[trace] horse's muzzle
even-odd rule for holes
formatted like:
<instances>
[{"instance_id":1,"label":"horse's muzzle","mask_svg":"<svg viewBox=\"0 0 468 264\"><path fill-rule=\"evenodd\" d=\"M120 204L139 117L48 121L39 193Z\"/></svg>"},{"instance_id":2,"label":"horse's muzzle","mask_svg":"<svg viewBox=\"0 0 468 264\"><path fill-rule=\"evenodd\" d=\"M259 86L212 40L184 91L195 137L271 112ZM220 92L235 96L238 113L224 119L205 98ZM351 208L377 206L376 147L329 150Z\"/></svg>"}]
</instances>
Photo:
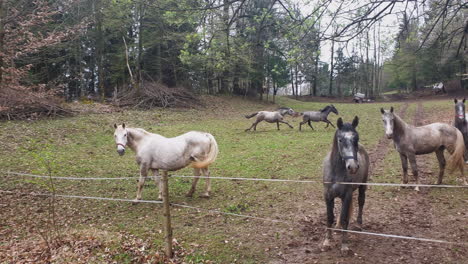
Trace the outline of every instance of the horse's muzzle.
<instances>
[{"instance_id":1,"label":"horse's muzzle","mask_svg":"<svg viewBox=\"0 0 468 264\"><path fill-rule=\"evenodd\" d=\"M353 159L349 159L351 160L346 160L345 164L346 166L347 171L351 174L356 174L359 169L359 165L357 161Z\"/></svg>"},{"instance_id":2,"label":"horse's muzzle","mask_svg":"<svg viewBox=\"0 0 468 264\"><path fill-rule=\"evenodd\" d=\"M120 156L123 156L125 153L125 149L123 148L118 148L117 151Z\"/></svg>"},{"instance_id":3,"label":"horse's muzzle","mask_svg":"<svg viewBox=\"0 0 468 264\"><path fill-rule=\"evenodd\" d=\"M386 137L389 139L393 139L393 133L391 134L386 134Z\"/></svg>"}]
</instances>

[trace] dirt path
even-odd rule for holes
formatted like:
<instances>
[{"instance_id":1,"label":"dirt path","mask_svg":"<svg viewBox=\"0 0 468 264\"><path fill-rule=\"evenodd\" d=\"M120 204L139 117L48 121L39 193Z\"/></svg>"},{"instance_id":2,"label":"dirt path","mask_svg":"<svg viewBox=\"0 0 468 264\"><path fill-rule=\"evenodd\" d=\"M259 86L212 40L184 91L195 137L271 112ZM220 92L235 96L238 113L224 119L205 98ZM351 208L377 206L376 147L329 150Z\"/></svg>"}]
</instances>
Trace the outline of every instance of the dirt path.
<instances>
[{"instance_id":1,"label":"dirt path","mask_svg":"<svg viewBox=\"0 0 468 264\"><path fill-rule=\"evenodd\" d=\"M318 205L313 212L300 212L296 219L300 219L295 236L285 239L283 246L279 249L278 258L269 263L459 263L468 257L468 250L449 245L360 235L350 235L350 245L354 253L347 257L341 257L339 251L340 235L335 233L331 251L321 252L318 246L323 239L325 228L325 206L318 200ZM371 232L447 240L452 241L466 241L467 234L457 234L460 230L460 223L466 222L466 215L457 211L462 210L466 196L461 196L453 201L453 195L450 195L450 190L435 190L423 189L418 193L411 189L386 188L382 189L372 188L368 192L364 214L364 230ZM384 161L387 154L395 149L389 147L394 144L385 138L381 138L375 147L369 151L372 164L371 168L374 179L383 173ZM423 183L433 182L438 171L432 171L435 159L427 155L418 157L419 174ZM428 124L430 119L425 119L423 104L419 103L413 119L413 125ZM404 118L410 104L406 103L400 110L399 115ZM318 199L321 195L306 195L312 199ZM301 203L309 203L316 200L310 200L306 197ZM354 217L350 225L350 229L354 229ZM431 192L442 193L434 198Z\"/></svg>"}]
</instances>

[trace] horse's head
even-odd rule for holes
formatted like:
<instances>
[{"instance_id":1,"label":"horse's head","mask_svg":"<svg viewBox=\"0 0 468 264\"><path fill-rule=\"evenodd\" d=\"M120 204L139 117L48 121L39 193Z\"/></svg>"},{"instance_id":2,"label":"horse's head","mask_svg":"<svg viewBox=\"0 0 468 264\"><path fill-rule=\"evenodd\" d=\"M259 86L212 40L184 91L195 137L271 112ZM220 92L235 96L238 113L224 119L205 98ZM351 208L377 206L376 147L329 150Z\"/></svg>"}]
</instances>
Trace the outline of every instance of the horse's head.
<instances>
[{"instance_id":1,"label":"horse's head","mask_svg":"<svg viewBox=\"0 0 468 264\"><path fill-rule=\"evenodd\" d=\"M389 111L385 110L382 108L381 107L382 118L384 126L385 134L389 140L393 138L394 125L394 121L395 117L393 113L394 110L392 106Z\"/></svg>"},{"instance_id":2,"label":"horse's head","mask_svg":"<svg viewBox=\"0 0 468 264\"><path fill-rule=\"evenodd\" d=\"M117 147L117 151L120 156L124 155L128 140L128 132L126 128L124 123L121 125L114 124L115 132L114 131L114 136Z\"/></svg>"},{"instance_id":3,"label":"horse's head","mask_svg":"<svg viewBox=\"0 0 468 264\"><path fill-rule=\"evenodd\" d=\"M336 109L334 105L330 105L330 112L332 112L336 114L337 116L339 114L337 109Z\"/></svg>"},{"instance_id":4,"label":"horse's head","mask_svg":"<svg viewBox=\"0 0 468 264\"><path fill-rule=\"evenodd\" d=\"M346 170L351 174L356 174L359 168L358 153L358 149L359 135L355 128L358 126L359 120L356 115L352 123L343 123L341 116L337 121L337 127L336 138L337 142L338 150L342 158L345 162Z\"/></svg>"},{"instance_id":5,"label":"horse's head","mask_svg":"<svg viewBox=\"0 0 468 264\"><path fill-rule=\"evenodd\" d=\"M287 114L292 116L295 117L297 116L296 112L291 108L283 107L278 109L279 113L284 116L285 115Z\"/></svg>"},{"instance_id":6,"label":"horse's head","mask_svg":"<svg viewBox=\"0 0 468 264\"><path fill-rule=\"evenodd\" d=\"M459 101L456 99L454 99L455 107L455 112L456 118L460 119L461 120L465 120L466 116L465 118L465 98L462 98L464 99Z\"/></svg>"}]
</instances>

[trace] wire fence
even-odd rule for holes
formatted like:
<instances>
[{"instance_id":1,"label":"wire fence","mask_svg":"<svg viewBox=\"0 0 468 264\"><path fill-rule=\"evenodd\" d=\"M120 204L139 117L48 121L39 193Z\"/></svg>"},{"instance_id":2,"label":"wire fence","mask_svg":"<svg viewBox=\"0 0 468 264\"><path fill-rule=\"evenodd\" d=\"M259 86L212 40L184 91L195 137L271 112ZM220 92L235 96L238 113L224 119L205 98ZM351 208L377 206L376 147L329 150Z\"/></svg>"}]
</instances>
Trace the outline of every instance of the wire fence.
<instances>
[{"instance_id":1,"label":"wire fence","mask_svg":"<svg viewBox=\"0 0 468 264\"><path fill-rule=\"evenodd\" d=\"M373 183L365 182L367 183L357 182L325 182L317 180L305 180L283 179L254 178L242 177L227 177L205 176L177 175L172 175L169 177L182 178L191 178L208 179L223 180L246 181L280 182L299 183L308 183L331 184L356 185L377 186L402 187L414 187L437 188L468 188L468 185L462 185L422 184L414 184L392 183ZM52 176L38 175L26 173L12 172L8 171L6 175L13 175L37 178L42 178L62 180L76 180L81 181L98 180L137 180L141 177L82 177ZM146 179L162 178L160 176L147 176Z\"/></svg>"},{"instance_id":2,"label":"wire fence","mask_svg":"<svg viewBox=\"0 0 468 264\"><path fill-rule=\"evenodd\" d=\"M16 192L4 190L0 190L0 193L15 195L25 195L45 197L73 198L78 199L87 199L96 200L113 201L124 202L141 203L162 204L162 201L148 200L136 200L115 198L99 197L89 196L67 195L58 194L42 193L32 193ZM338 232L345 232L357 234L374 236L399 239L420 241L423 242L428 242L446 244L462 246L468 246L468 243L464 242L453 242L444 240L424 238L389 234L364 231L346 230L334 228L326 228L333 231ZM171 206L192 209L199 211L204 211L219 214L263 221L286 224L291 225L296 225L295 221L287 221L275 219L272 219L247 215L232 213L209 209L180 204L171 203Z\"/></svg>"}]
</instances>

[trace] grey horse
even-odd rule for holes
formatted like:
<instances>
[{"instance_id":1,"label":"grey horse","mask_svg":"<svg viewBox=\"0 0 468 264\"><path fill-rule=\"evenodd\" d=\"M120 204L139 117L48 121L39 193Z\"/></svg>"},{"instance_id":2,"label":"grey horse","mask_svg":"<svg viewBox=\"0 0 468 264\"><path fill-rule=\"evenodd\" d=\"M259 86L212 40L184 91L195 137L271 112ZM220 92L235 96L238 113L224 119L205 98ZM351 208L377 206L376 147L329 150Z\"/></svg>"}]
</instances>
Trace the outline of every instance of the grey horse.
<instances>
[{"instance_id":1,"label":"grey horse","mask_svg":"<svg viewBox=\"0 0 468 264\"><path fill-rule=\"evenodd\" d=\"M465 104L464 104L466 100L464 97L463 100L458 101L457 99L454 99L455 107L455 115L454 126L458 129L459 129L463 136L465 145L465 152L464 159L466 164L468 161L468 123L466 119Z\"/></svg>"},{"instance_id":2,"label":"grey horse","mask_svg":"<svg viewBox=\"0 0 468 264\"><path fill-rule=\"evenodd\" d=\"M253 113L249 115L244 116L249 119L255 116L257 116L255 122L247 129L244 131L250 131L253 127L255 132L257 124L261 122L261 121L265 121L269 123L276 123L277 125L277 129L280 130L279 125L279 123L283 123L288 125L291 128L293 128L289 123L283 120L285 115L288 114L292 116L296 116L296 112L291 108L282 107L273 112L269 111L261 111Z\"/></svg>"},{"instance_id":3,"label":"grey horse","mask_svg":"<svg viewBox=\"0 0 468 264\"><path fill-rule=\"evenodd\" d=\"M465 185L468 185L464 175L464 161L465 145L462 133L454 127L444 123L433 123L425 126L415 127L408 124L395 113L392 106L389 111L381 108L382 117L385 133L388 139L393 139L394 145L400 156L403 172L403 184L408 184L408 160L410 162L414 178L416 179L417 184L421 184L418 175L418 170L416 162L416 155L429 154L435 151L439 164L439 174L437 184L441 184L443 178L446 165L452 170L456 168L460 169L462 179ZM447 150L451 155L446 163L443 150ZM414 189L419 192L419 185Z\"/></svg>"},{"instance_id":4,"label":"grey horse","mask_svg":"<svg viewBox=\"0 0 468 264\"><path fill-rule=\"evenodd\" d=\"M327 211L327 226L326 237L322 244L322 250L328 250L330 247L330 241L332 234L331 228L334 221L334 201L336 197L340 197L342 201L341 213L338 221L337 226L341 225L342 230L347 230L353 209L353 191L359 188L358 197L358 203L359 207L357 219L358 226L362 226L362 218L365 199L366 185L352 184L340 184L340 182L363 183L367 183L369 168L369 157L363 146L359 144L359 135L356 130L359 120L357 115L351 124L343 122L342 118L337 119L337 130L334 137L331 151L327 155L323 162L323 173L324 195ZM341 251L343 255L347 255L349 252L347 232L342 232Z\"/></svg>"},{"instance_id":5,"label":"grey horse","mask_svg":"<svg viewBox=\"0 0 468 264\"><path fill-rule=\"evenodd\" d=\"M321 121L327 123L326 128L330 125L334 126L327 118L330 113L332 112L338 115L338 110L332 105L328 105L321 110L319 111L309 111L301 113L299 114L304 116L303 117L303 121L299 123L299 130L301 130L301 126L306 123L314 130L314 129L311 124L311 120L313 122L319 122Z\"/></svg>"},{"instance_id":6,"label":"grey horse","mask_svg":"<svg viewBox=\"0 0 468 264\"><path fill-rule=\"evenodd\" d=\"M162 183L159 178L159 169L162 173L167 175L168 171L175 171L191 165L194 170L195 177L192 183L192 187L186 196L191 197L195 190L199 177L201 171L206 177L205 192L200 196L206 198L210 197L211 185L209 177L210 173L208 168L216 159L219 151L217 143L215 139L211 134L202 132L191 131L173 138L169 138L156 134L151 133L139 128L131 128L127 127L123 124L118 126L114 124L115 129L114 136L118 154L123 156L127 146L135 152L136 156L136 161L140 168L140 175L136 198L135 200L140 200L144 184L149 170L153 170L155 182L159 188L159 193L158 200L162 199Z\"/></svg>"}]
</instances>

